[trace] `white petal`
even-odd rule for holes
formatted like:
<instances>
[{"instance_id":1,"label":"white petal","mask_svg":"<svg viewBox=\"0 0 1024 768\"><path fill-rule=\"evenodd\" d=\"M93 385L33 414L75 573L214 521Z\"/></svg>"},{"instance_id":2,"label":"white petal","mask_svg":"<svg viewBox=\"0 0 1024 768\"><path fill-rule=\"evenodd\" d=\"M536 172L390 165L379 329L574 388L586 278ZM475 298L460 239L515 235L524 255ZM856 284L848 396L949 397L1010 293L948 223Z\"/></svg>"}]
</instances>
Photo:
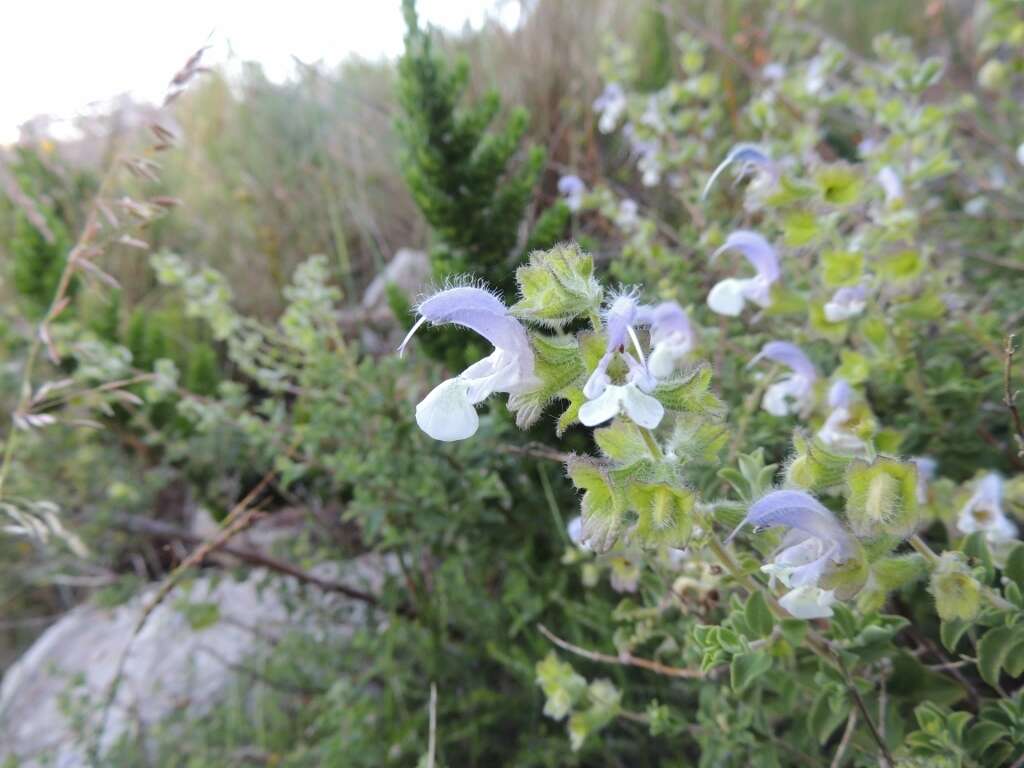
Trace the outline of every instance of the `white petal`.
<instances>
[{"instance_id":1,"label":"white petal","mask_svg":"<svg viewBox=\"0 0 1024 768\"><path fill-rule=\"evenodd\" d=\"M744 292L749 281L735 278L728 278L717 283L708 294L707 303L710 309L718 314L735 317L741 313L745 302Z\"/></svg>"},{"instance_id":2,"label":"white petal","mask_svg":"<svg viewBox=\"0 0 1024 768\"><path fill-rule=\"evenodd\" d=\"M456 378L444 381L432 390L416 407L416 421L420 428L431 437L437 440L447 442L465 439L473 435L477 430L479 423L479 417L468 395L468 384Z\"/></svg>"},{"instance_id":3,"label":"white petal","mask_svg":"<svg viewBox=\"0 0 1024 768\"><path fill-rule=\"evenodd\" d=\"M812 403L813 394L810 388L810 383L805 377L793 375L771 385L766 391L762 400L762 407L771 414L778 417L783 417L804 412Z\"/></svg>"},{"instance_id":4,"label":"white petal","mask_svg":"<svg viewBox=\"0 0 1024 768\"><path fill-rule=\"evenodd\" d=\"M614 385L608 385L600 396L587 402L579 409L579 421L586 426L595 426L611 419L618 415L625 387Z\"/></svg>"},{"instance_id":5,"label":"white petal","mask_svg":"<svg viewBox=\"0 0 1024 768\"><path fill-rule=\"evenodd\" d=\"M847 303L829 301L824 306L824 314L827 321L831 323L836 323L845 321L862 313L866 306L866 302L860 301L855 301Z\"/></svg>"},{"instance_id":6,"label":"white petal","mask_svg":"<svg viewBox=\"0 0 1024 768\"><path fill-rule=\"evenodd\" d=\"M778 601L795 618L806 619L827 618L833 615L831 606L835 601L833 590L823 590L815 586L808 585L791 590Z\"/></svg>"},{"instance_id":7,"label":"white petal","mask_svg":"<svg viewBox=\"0 0 1024 768\"><path fill-rule=\"evenodd\" d=\"M1024 166L1024 143L1021 143L1018 147L1016 151L1016 156L1018 161L1020 165Z\"/></svg>"},{"instance_id":8,"label":"white petal","mask_svg":"<svg viewBox=\"0 0 1024 768\"><path fill-rule=\"evenodd\" d=\"M650 429L656 428L664 415L664 407L656 398L643 392L636 385L627 385L622 395L622 408L628 417L638 425Z\"/></svg>"}]
</instances>

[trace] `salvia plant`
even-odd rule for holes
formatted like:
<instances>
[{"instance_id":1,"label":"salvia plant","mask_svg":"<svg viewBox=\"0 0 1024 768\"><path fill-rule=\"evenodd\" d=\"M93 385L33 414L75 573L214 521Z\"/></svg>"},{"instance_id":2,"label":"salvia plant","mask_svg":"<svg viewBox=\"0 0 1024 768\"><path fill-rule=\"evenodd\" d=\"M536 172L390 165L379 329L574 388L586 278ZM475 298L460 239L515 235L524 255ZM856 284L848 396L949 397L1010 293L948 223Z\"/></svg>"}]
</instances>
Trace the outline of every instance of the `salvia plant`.
<instances>
[{"instance_id":1,"label":"salvia plant","mask_svg":"<svg viewBox=\"0 0 1024 768\"><path fill-rule=\"evenodd\" d=\"M478 409L500 392L520 428L550 417L557 433L592 428L593 452L566 456L565 470L582 497L565 559L590 590L606 582L623 596L612 626L583 646L542 628L558 649L536 666L548 717L565 722L573 749L584 749L614 722L630 721L695 742L700 766L811 764L827 753L837 765L1018 765L1024 754L1019 681L1024 669L1024 551L1015 517L1024 495L1019 452L1010 379L1014 348L998 315L977 311L963 282L974 265L947 223L1019 197L1006 182L979 186L972 178L984 160L961 161L958 126L975 106L970 97L939 100L930 94L943 75L942 61L917 58L903 41L881 36L869 61L822 35L813 52L778 25L772 55L741 113L727 115L719 97L722 75L708 69L705 42L681 36L681 77L652 92L629 92L631 52L616 51L608 68L614 75L594 104L598 131L626 143L642 185L657 192L647 204L575 175L564 176L558 188L574 215L620 232L621 252L611 260L612 275L653 285L603 288L591 257L571 243L536 253L516 272L517 296L501 296L470 280L456 281L422 299L403 351L423 326L459 325L479 335L493 351L435 387L415 408L419 428L439 441L469 440L479 427ZM576 669L591 662L641 668L677 680L672 702ZM727 120L741 121L755 141L720 147L714 139ZM1002 179L1022 173L1003 162ZM994 3L988 12L1019 17ZM782 3L772 12L799 15ZM611 642L614 655L592 650Z\"/></svg>"}]
</instances>

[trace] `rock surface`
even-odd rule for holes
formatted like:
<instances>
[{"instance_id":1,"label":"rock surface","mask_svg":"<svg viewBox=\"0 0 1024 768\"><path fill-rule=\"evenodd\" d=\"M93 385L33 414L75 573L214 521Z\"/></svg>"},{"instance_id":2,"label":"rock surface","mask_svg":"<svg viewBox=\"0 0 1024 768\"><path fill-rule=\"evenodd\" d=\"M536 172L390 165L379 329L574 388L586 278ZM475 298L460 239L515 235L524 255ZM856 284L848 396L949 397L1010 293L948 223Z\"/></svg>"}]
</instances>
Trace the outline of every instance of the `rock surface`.
<instances>
[{"instance_id":1,"label":"rock surface","mask_svg":"<svg viewBox=\"0 0 1024 768\"><path fill-rule=\"evenodd\" d=\"M242 581L224 573L198 576L190 585L177 588L154 610L141 633L128 645L135 625L153 589L116 608L106 609L90 605L78 606L50 627L7 672L0 686L0 765L8 757L18 757L20 767L78 768L86 765L86 747L77 740L61 704L66 695L89 702L79 710L88 718L85 730L98 738L101 752L121 736L184 709L191 715L202 715L230 685L236 668L266 643L295 629L344 637L365 617L364 606L341 596L301 588L292 579L255 568ZM313 569L312 574L375 592L394 564L370 554L341 567L328 563ZM103 704L123 658L122 682L101 730Z\"/></svg>"}]
</instances>

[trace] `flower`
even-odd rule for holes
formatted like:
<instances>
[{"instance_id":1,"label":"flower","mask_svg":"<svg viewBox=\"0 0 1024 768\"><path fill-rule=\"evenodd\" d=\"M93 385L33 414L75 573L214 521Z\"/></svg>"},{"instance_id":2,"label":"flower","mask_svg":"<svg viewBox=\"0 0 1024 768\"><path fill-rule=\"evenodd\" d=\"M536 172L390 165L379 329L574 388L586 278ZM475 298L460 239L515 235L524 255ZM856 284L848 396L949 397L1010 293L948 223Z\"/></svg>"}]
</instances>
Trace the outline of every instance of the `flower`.
<instances>
[{"instance_id":1,"label":"flower","mask_svg":"<svg viewBox=\"0 0 1024 768\"><path fill-rule=\"evenodd\" d=\"M884 192L886 205L890 207L903 200L904 194L902 182L900 178L893 168L887 165L880 169L877 175L877 180Z\"/></svg>"},{"instance_id":2,"label":"flower","mask_svg":"<svg viewBox=\"0 0 1024 768\"><path fill-rule=\"evenodd\" d=\"M714 285L707 298L707 304L716 313L729 316L739 316L746 302L750 301L762 307L771 306L771 287L780 277L778 258L772 246L759 234L744 230L739 230L730 234L723 245L712 255L713 259L726 250L737 250L753 265L758 274L752 278L727 278Z\"/></svg>"},{"instance_id":3,"label":"flower","mask_svg":"<svg viewBox=\"0 0 1024 768\"><path fill-rule=\"evenodd\" d=\"M658 400L648 394L657 384L645 363L637 360L624 349L630 339L643 361L643 355L633 327L641 321L635 291L624 291L615 298L604 314L607 341L605 353L584 385L583 392L588 401L580 408L579 419L585 426L595 426L623 413L642 427L653 428L659 424L664 414L664 408ZM625 385L612 384L607 369L616 355L621 355L628 367L628 376Z\"/></svg>"},{"instance_id":4,"label":"flower","mask_svg":"<svg viewBox=\"0 0 1024 768\"><path fill-rule=\"evenodd\" d=\"M705 186L701 196L702 200L706 197L717 179L725 169L734 163L740 163L737 177L741 178L754 170L775 180L778 172L775 164L765 151L756 145L741 143L732 148L721 163L716 167Z\"/></svg>"},{"instance_id":5,"label":"flower","mask_svg":"<svg viewBox=\"0 0 1024 768\"><path fill-rule=\"evenodd\" d=\"M817 433L817 438L829 448L840 453L859 453L864 449L865 443L861 438L847 429L852 419L850 408L853 403L854 391L844 379L839 379L831 386L828 397L828 403L831 411L824 424Z\"/></svg>"},{"instance_id":6,"label":"flower","mask_svg":"<svg viewBox=\"0 0 1024 768\"><path fill-rule=\"evenodd\" d=\"M625 199L620 202L619 208L616 217L616 224L622 229L628 231L635 229L639 222L638 209L637 203L631 199Z\"/></svg>"},{"instance_id":7,"label":"flower","mask_svg":"<svg viewBox=\"0 0 1024 768\"><path fill-rule=\"evenodd\" d=\"M642 174L642 183L648 187L656 186L660 183L662 170L659 154L661 150L661 143L657 137L647 138L641 138L632 124L626 124L624 132L630 143L633 154L638 158L637 165Z\"/></svg>"},{"instance_id":8,"label":"flower","mask_svg":"<svg viewBox=\"0 0 1024 768\"><path fill-rule=\"evenodd\" d=\"M567 534L571 542L580 550L589 552L594 551L583 537L583 524L581 516L576 516L571 519L567 525Z\"/></svg>"},{"instance_id":9,"label":"flower","mask_svg":"<svg viewBox=\"0 0 1024 768\"><path fill-rule=\"evenodd\" d=\"M487 357L471 365L458 375L437 385L416 407L416 420L421 429L436 440L453 441L469 438L477 431L479 419L474 406L496 392L519 393L534 386L534 358L525 328L512 316L499 298L482 288L465 285L442 290L419 304L417 311L419 318L399 347L399 355L422 324L428 321L435 325L453 323L470 329L482 336L494 346L494 351Z\"/></svg>"},{"instance_id":10,"label":"flower","mask_svg":"<svg viewBox=\"0 0 1024 768\"><path fill-rule=\"evenodd\" d=\"M930 457L923 456L921 457L914 457L909 460L917 467L917 478L916 493L917 501L921 504L928 502L928 485L935 478L938 464L936 460Z\"/></svg>"},{"instance_id":11,"label":"flower","mask_svg":"<svg viewBox=\"0 0 1024 768\"><path fill-rule=\"evenodd\" d=\"M657 379L663 379L672 375L678 362L684 358L694 347L694 335L687 315L677 302L667 301L652 307L640 307L641 324L651 325L650 338L652 349L648 359L648 371Z\"/></svg>"},{"instance_id":12,"label":"flower","mask_svg":"<svg viewBox=\"0 0 1024 768\"><path fill-rule=\"evenodd\" d=\"M762 359L767 359L790 368L793 373L768 387L762 400L762 407L773 415L781 417L793 414L806 415L813 405L813 386L817 378L816 369L800 348L790 342L775 341L766 343L760 352L748 364L753 365Z\"/></svg>"},{"instance_id":13,"label":"flower","mask_svg":"<svg viewBox=\"0 0 1024 768\"><path fill-rule=\"evenodd\" d=\"M1016 156L1017 160L1020 165L1024 166L1024 141L1017 147Z\"/></svg>"},{"instance_id":14,"label":"flower","mask_svg":"<svg viewBox=\"0 0 1024 768\"><path fill-rule=\"evenodd\" d=\"M991 544L997 544L1014 539L1019 532L1015 523L1006 516L1002 506L1003 494L1003 479L998 473L990 472L978 482L974 493L959 513L956 525L962 533L969 534L983 530L986 540Z\"/></svg>"},{"instance_id":15,"label":"flower","mask_svg":"<svg viewBox=\"0 0 1024 768\"><path fill-rule=\"evenodd\" d=\"M824 306L824 314L827 321L831 323L843 322L862 313L866 306L867 291L863 285L849 287L843 287L836 290L832 297Z\"/></svg>"},{"instance_id":16,"label":"flower","mask_svg":"<svg viewBox=\"0 0 1024 768\"><path fill-rule=\"evenodd\" d=\"M791 589L779 602L795 617L805 619L830 617L832 613L831 605L835 602L834 591L819 588L818 583L831 564L840 564L854 556L856 544L831 511L805 491L779 490L767 494L750 507L745 518L729 538L733 538L741 528L750 523L758 531L780 526L789 528L771 562L764 565L761 570Z\"/></svg>"},{"instance_id":17,"label":"flower","mask_svg":"<svg viewBox=\"0 0 1024 768\"><path fill-rule=\"evenodd\" d=\"M627 105L625 93L618 83L607 83L601 95L597 97L593 103L593 108L599 115L599 130L603 133L610 133L615 129Z\"/></svg>"},{"instance_id":18,"label":"flower","mask_svg":"<svg viewBox=\"0 0 1024 768\"><path fill-rule=\"evenodd\" d=\"M570 211L577 212L581 209L583 202L583 198L587 191L585 183L576 175L567 175L561 177L558 183L558 188L559 194L563 196Z\"/></svg>"}]
</instances>

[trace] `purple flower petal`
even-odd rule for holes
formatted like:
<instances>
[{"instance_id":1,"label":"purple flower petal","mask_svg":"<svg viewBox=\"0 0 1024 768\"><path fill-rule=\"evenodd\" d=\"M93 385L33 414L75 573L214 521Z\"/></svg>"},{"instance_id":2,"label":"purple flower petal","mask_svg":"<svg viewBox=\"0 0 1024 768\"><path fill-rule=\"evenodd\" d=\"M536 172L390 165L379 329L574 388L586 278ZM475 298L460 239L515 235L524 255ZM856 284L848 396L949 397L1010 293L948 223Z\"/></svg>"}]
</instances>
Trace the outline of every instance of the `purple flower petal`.
<instances>
[{"instance_id":1,"label":"purple flower petal","mask_svg":"<svg viewBox=\"0 0 1024 768\"><path fill-rule=\"evenodd\" d=\"M758 146L751 144L738 144L732 148L725 158L716 168L706 184L701 196L704 200L717 179L726 168L734 163L741 163L745 166L754 166L774 173L775 165L771 158Z\"/></svg>"},{"instance_id":2,"label":"purple flower petal","mask_svg":"<svg viewBox=\"0 0 1024 768\"><path fill-rule=\"evenodd\" d=\"M830 388L828 396L828 401L829 407L833 409L840 408L847 408L853 400L854 392L852 388L845 379L837 379Z\"/></svg>"},{"instance_id":3,"label":"purple flower petal","mask_svg":"<svg viewBox=\"0 0 1024 768\"><path fill-rule=\"evenodd\" d=\"M780 276L780 270L778 258L774 249L763 236L755 232L746 230L738 230L731 233L721 247L718 248L712 256L713 259L723 252L729 250L739 251L754 267L760 277L770 283L777 281Z\"/></svg>"},{"instance_id":4,"label":"purple flower petal","mask_svg":"<svg viewBox=\"0 0 1024 768\"><path fill-rule=\"evenodd\" d=\"M817 377L817 372L813 364L799 347L789 342L773 341L765 344L761 351L752 359L749 365L753 365L761 359L766 359L787 366L797 374L813 382Z\"/></svg>"},{"instance_id":5,"label":"purple flower petal","mask_svg":"<svg viewBox=\"0 0 1024 768\"><path fill-rule=\"evenodd\" d=\"M851 541L849 536L833 513L807 492L792 490L780 490L767 494L750 507L744 520L730 536L731 539L743 526L749 524L762 529L782 526L802 532L810 536L836 545L838 554L844 555L851 550Z\"/></svg>"}]
</instances>

